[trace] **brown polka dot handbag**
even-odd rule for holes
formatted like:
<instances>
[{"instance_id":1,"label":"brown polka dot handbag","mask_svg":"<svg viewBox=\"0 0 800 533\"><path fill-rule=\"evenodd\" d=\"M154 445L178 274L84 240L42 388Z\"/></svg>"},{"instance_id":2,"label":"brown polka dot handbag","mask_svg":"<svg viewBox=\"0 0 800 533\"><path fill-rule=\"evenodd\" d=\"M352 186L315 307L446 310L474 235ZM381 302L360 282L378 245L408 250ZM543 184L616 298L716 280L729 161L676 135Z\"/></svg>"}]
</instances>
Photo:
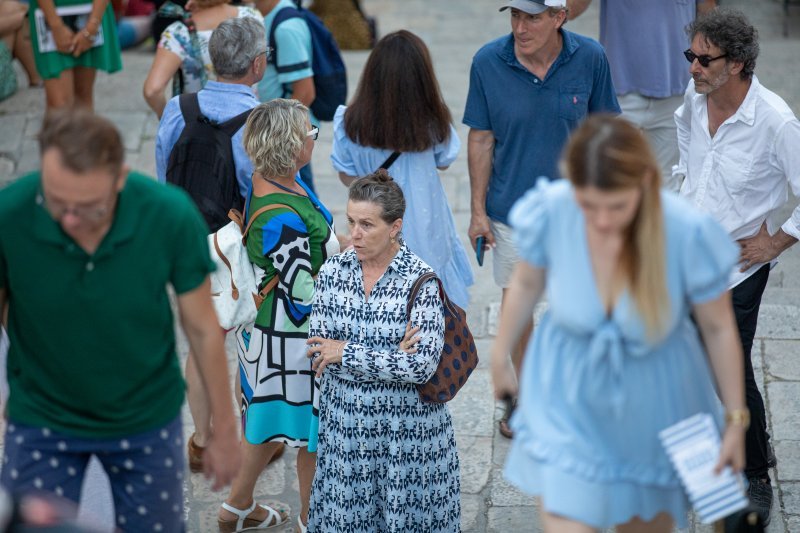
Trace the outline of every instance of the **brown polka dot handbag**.
<instances>
[{"instance_id":1,"label":"brown polka dot handbag","mask_svg":"<svg viewBox=\"0 0 800 533\"><path fill-rule=\"evenodd\" d=\"M421 286L427 281L434 278L437 282L444 307L445 330L444 335L444 344L440 360L435 373L426 383L417 385L418 392L422 401L429 403L444 403L452 400L465 383L478 364L478 356L474 340L468 326L465 311L450 301L445 292L441 281L434 273L430 272L422 275L416 280L411 290L407 306L407 317L410 321L412 307Z\"/></svg>"}]
</instances>

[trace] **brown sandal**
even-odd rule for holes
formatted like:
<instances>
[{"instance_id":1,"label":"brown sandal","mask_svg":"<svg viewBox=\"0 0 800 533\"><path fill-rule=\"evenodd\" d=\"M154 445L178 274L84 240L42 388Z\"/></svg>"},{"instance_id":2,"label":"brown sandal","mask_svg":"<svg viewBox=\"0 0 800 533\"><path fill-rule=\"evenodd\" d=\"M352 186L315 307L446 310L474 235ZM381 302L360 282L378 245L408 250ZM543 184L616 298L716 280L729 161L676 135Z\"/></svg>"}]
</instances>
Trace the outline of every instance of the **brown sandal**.
<instances>
[{"instance_id":1,"label":"brown sandal","mask_svg":"<svg viewBox=\"0 0 800 533\"><path fill-rule=\"evenodd\" d=\"M203 472L203 453L205 448L196 444L194 440L195 432L189 439L187 445L187 451L189 467L191 472L196 473ZM279 459L283 455L285 446L283 445L275 451L268 464L270 464Z\"/></svg>"},{"instance_id":2,"label":"brown sandal","mask_svg":"<svg viewBox=\"0 0 800 533\"><path fill-rule=\"evenodd\" d=\"M516 407L516 399L507 401L506 408L505 412L503 416L499 421L499 425L498 429L500 434L504 437L509 439L513 439L513 432L509 425L509 421Z\"/></svg>"},{"instance_id":3,"label":"brown sandal","mask_svg":"<svg viewBox=\"0 0 800 533\"><path fill-rule=\"evenodd\" d=\"M203 456L204 448L197 445L194 440L194 432L188 440L187 448L189 468L191 472L198 473L203 471Z\"/></svg>"}]
</instances>

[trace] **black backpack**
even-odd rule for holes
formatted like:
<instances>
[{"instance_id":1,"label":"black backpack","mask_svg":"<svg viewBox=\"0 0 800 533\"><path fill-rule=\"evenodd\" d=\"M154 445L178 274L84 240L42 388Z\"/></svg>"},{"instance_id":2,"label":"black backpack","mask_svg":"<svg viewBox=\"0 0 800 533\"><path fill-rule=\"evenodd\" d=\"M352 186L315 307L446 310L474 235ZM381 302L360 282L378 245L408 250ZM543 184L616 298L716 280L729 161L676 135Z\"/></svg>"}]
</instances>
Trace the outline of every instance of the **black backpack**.
<instances>
[{"instance_id":1,"label":"black backpack","mask_svg":"<svg viewBox=\"0 0 800 533\"><path fill-rule=\"evenodd\" d=\"M228 213L231 208L242 210L244 201L240 194L231 142L232 137L244 124L251 111L246 111L222 123L216 123L203 115L200 110L197 93L180 94L179 101L185 125L170 154L166 172L166 181L185 189L195 202L206 221L211 233L215 232L229 222Z\"/></svg>"},{"instance_id":2,"label":"black backpack","mask_svg":"<svg viewBox=\"0 0 800 533\"><path fill-rule=\"evenodd\" d=\"M277 67L277 51L275 37L275 31L279 24L291 18L300 18L305 21L311 34L312 52L312 58L311 65L316 96L310 107L316 118L325 121L332 121L338 106L345 104L347 93L347 76L345 66L338 47L331 33L317 16L308 10L298 6L298 8L286 7L277 12L271 24L269 38L269 46L273 51L268 60Z\"/></svg>"}]
</instances>

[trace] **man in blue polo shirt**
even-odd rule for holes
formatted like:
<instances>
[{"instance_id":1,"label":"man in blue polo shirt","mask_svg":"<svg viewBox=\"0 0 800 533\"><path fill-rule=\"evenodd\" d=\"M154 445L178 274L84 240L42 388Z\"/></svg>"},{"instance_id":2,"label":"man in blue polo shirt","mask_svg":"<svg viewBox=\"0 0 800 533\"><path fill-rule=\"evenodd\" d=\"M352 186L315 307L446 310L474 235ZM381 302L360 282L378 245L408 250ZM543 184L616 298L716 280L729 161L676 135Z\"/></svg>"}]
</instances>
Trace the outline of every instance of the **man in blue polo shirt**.
<instances>
[{"instance_id":1,"label":"man in blue polo shirt","mask_svg":"<svg viewBox=\"0 0 800 533\"><path fill-rule=\"evenodd\" d=\"M562 29L568 15L565 0L510 0L501 10L511 9L511 34L492 41L480 49L473 58L469 90L463 123L470 127L468 139L468 155L471 192L471 216L469 235L474 247L477 237L484 236L487 247L493 247L494 280L505 291L518 256L511 241L511 232L507 224L507 215L512 205L542 176L551 179L560 178L557 163L563 147L570 133L590 112L620 113L611 78L608 62L602 47L596 41ZM512 356L518 370L526 346L524 341L516 347ZM501 434L511 436L505 416L500 425ZM532 331L532 320L527 327Z\"/></svg>"}]
</instances>

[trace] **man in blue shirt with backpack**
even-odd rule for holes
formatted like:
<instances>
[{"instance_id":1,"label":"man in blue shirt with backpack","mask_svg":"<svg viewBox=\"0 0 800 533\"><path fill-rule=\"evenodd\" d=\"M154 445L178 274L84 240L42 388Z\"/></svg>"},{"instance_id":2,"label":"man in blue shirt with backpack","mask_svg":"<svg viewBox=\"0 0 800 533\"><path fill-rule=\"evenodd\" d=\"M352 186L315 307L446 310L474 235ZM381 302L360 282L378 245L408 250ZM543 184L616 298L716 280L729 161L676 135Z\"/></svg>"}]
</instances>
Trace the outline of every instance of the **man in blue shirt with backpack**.
<instances>
[{"instance_id":1,"label":"man in blue shirt with backpack","mask_svg":"<svg viewBox=\"0 0 800 533\"><path fill-rule=\"evenodd\" d=\"M259 102L253 94L251 87L262 79L267 67L267 47L263 26L254 18L243 17L225 20L214 32L209 42L209 54L218 77L217 81L208 81L207 85L196 94L200 113L214 123L221 124L257 106ZM167 103L159 125L156 141L156 172L160 182L173 181L170 160L174 148L186 126L180 95L174 97ZM251 186L252 165L242 143L244 120L231 137L231 147L236 179L240 196L246 199ZM226 206L225 214L230 207L242 208L241 204Z\"/></svg>"}]
</instances>

